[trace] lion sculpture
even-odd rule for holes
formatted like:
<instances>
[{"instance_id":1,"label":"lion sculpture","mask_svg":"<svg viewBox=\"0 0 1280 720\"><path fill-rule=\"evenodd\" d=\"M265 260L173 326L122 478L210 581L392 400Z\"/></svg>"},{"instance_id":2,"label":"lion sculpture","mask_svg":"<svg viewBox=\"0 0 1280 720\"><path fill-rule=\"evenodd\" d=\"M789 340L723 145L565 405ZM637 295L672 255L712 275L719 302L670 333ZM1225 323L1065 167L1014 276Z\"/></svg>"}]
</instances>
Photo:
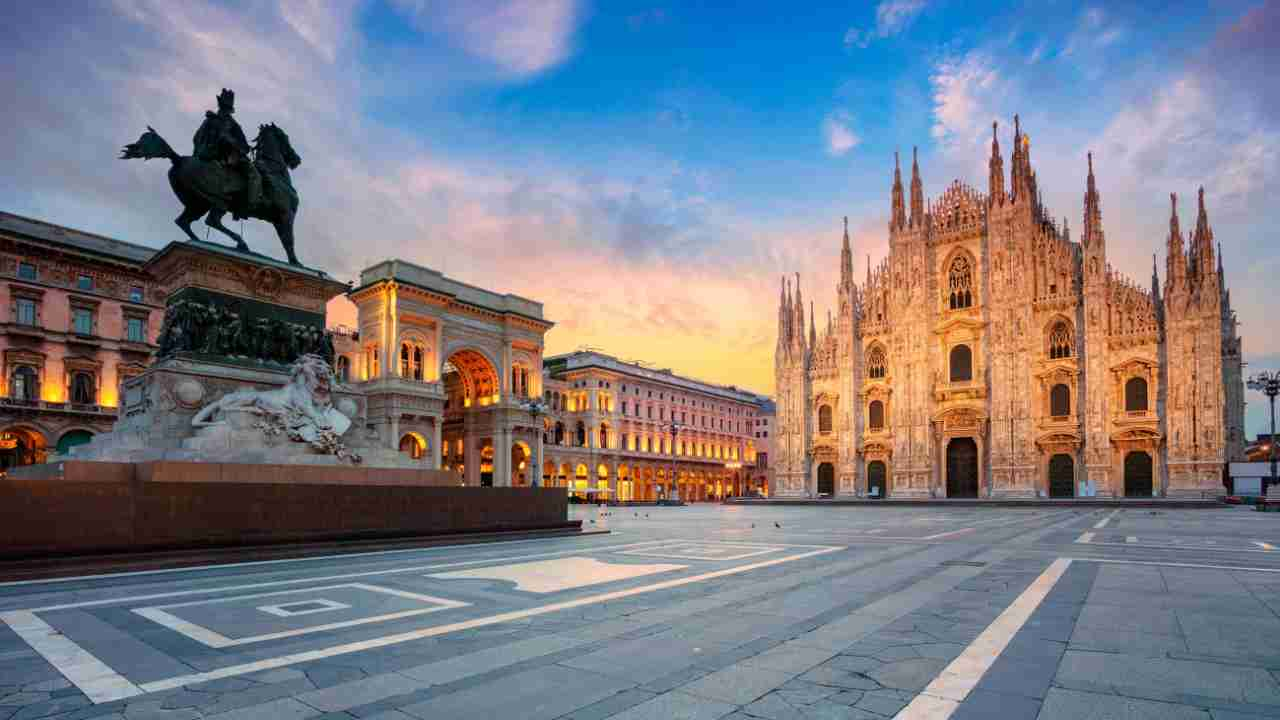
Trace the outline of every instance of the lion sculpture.
<instances>
[{"instance_id":1,"label":"lion sculpture","mask_svg":"<svg viewBox=\"0 0 1280 720\"><path fill-rule=\"evenodd\" d=\"M260 417L255 426L270 435L283 433L292 440L307 443L318 450L359 462L359 456L348 451L340 439L351 425L351 420L332 406L332 393L334 378L332 369L324 359L314 354L304 354L289 367L289 383L280 388L266 391L244 390L229 393L200 410L191 420L193 427L206 427L224 423L226 412L234 410L248 411Z\"/></svg>"}]
</instances>

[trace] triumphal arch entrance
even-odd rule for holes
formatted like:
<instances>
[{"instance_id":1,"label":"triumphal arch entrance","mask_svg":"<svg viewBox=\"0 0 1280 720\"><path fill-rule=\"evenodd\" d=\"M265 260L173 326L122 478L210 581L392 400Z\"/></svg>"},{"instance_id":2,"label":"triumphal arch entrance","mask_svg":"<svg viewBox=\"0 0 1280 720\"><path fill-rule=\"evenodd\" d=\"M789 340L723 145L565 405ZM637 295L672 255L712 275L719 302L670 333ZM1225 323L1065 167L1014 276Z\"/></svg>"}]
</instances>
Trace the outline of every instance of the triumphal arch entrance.
<instances>
[{"instance_id":1,"label":"triumphal arch entrance","mask_svg":"<svg viewBox=\"0 0 1280 720\"><path fill-rule=\"evenodd\" d=\"M398 449L427 466L453 470L466 485L528 485L539 462L540 419L530 411L529 402L541 397L543 337L552 324L543 318L541 303L475 287L446 277L440 272L401 260L388 260L363 270L358 286L347 293L359 312L356 331L337 340L339 376L362 386L368 399L367 428L387 447Z\"/></svg>"}]
</instances>

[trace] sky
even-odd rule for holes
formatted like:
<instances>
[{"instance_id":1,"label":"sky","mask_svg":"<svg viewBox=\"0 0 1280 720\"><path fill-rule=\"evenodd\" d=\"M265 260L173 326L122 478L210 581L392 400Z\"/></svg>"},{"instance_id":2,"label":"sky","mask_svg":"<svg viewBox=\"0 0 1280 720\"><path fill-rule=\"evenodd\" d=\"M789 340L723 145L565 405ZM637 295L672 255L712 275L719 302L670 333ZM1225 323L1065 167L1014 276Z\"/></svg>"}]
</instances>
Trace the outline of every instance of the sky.
<instances>
[{"instance_id":1,"label":"sky","mask_svg":"<svg viewBox=\"0 0 1280 720\"><path fill-rule=\"evenodd\" d=\"M1180 193L1183 228L1194 227L1192 197L1202 184L1239 317L1249 371L1280 368L1280 337L1266 313L1278 273L1280 88L1280 2L1218 0L1160 3L946 0L821 3L688 3L570 0L249 0L238 2L146 0L48 1L0 4L0 79L7 105L0 127L0 208L155 247L182 237L171 221L180 211L161 162L118 161L119 149L151 125L181 153L222 87L236 91L237 118L251 137L257 125L273 121L286 130L303 161L292 177L301 196L296 243L303 262L345 280L372 262L400 256L469 283L538 300L555 326L545 338L548 354L588 346L717 382L771 393L779 276L797 272L821 319L834 304L842 218L848 215L858 276L886 253L893 153L918 147L926 196L936 197L956 177L985 190L991 123L999 120L1002 149L1011 148L1012 116L1020 112L1047 207L1080 230L1087 152L1093 151L1109 257L1117 270L1148 284L1153 252L1163 273L1170 191ZM254 250L283 256L269 225L248 222L245 237ZM1264 431L1265 398L1249 392L1248 432ZM330 304L332 321L353 323L354 310L343 301Z\"/></svg>"}]
</instances>

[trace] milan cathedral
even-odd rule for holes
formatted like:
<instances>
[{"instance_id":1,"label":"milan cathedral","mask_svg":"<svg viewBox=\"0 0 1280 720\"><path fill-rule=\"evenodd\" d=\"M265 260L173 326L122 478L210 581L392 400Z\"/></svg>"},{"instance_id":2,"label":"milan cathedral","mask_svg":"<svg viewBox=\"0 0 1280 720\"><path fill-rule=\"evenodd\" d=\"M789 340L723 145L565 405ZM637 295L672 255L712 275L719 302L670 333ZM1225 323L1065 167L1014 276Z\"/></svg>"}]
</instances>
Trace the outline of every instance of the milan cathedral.
<instances>
[{"instance_id":1,"label":"milan cathedral","mask_svg":"<svg viewBox=\"0 0 1280 720\"><path fill-rule=\"evenodd\" d=\"M835 316L819 334L812 311L807 323L799 278L782 283L775 362L777 406L773 489L776 496L958 497L1130 497L1219 495L1225 462L1243 459L1243 389L1240 337L1201 189L1194 229L1185 243L1173 195L1162 289L1154 260L1150 287L1142 286L1111 269L1090 154L1080 242L1073 241L1065 220L1059 226L1042 204L1028 140L1015 117L1009 189L994 124L987 193L956 181L936 201L925 202L918 164L913 156L908 208L895 155L888 256L856 284L846 218Z\"/></svg>"}]
</instances>

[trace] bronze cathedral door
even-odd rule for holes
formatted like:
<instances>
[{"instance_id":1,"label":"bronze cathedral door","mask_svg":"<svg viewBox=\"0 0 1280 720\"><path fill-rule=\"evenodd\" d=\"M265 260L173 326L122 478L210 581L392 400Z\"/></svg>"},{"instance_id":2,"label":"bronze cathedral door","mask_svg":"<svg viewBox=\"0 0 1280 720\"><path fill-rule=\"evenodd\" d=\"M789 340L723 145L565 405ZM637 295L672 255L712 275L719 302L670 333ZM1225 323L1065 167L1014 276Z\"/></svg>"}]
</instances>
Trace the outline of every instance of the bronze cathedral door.
<instances>
[{"instance_id":1,"label":"bronze cathedral door","mask_svg":"<svg viewBox=\"0 0 1280 720\"><path fill-rule=\"evenodd\" d=\"M977 445L973 438L953 438L948 444L946 454L947 498L978 498L978 468Z\"/></svg>"},{"instance_id":2,"label":"bronze cathedral door","mask_svg":"<svg viewBox=\"0 0 1280 720\"><path fill-rule=\"evenodd\" d=\"M1049 495L1054 498L1063 497L1067 498L1074 497L1074 463L1072 457L1066 454L1056 454L1051 457L1049 463Z\"/></svg>"}]
</instances>

